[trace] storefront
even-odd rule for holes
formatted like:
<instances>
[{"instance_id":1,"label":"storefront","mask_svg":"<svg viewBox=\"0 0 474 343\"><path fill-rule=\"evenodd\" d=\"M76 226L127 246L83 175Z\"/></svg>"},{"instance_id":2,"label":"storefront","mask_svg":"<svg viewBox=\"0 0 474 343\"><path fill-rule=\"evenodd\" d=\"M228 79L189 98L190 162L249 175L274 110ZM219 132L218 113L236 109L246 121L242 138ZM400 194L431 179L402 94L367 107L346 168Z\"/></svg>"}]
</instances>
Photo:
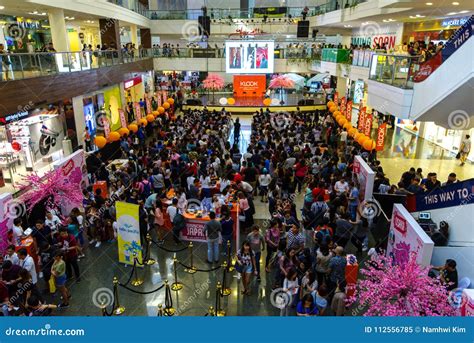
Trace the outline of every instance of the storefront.
<instances>
[{"instance_id":1,"label":"storefront","mask_svg":"<svg viewBox=\"0 0 474 343\"><path fill-rule=\"evenodd\" d=\"M52 104L46 107L30 109L1 117L0 136L0 166L3 176L3 182L11 187L13 182L21 181L21 176L33 171L42 174L45 170L49 170L51 163L73 152L73 145L77 145L77 137L73 121L74 114L70 105L70 100L56 104Z\"/></svg>"},{"instance_id":2,"label":"storefront","mask_svg":"<svg viewBox=\"0 0 474 343\"><path fill-rule=\"evenodd\" d=\"M128 103L132 102L132 103L143 101L144 96L145 92L145 84L142 79L141 75L128 80L124 81L124 89L126 102Z\"/></svg>"},{"instance_id":3,"label":"storefront","mask_svg":"<svg viewBox=\"0 0 474 343\"><path fill-rule=\"evenodd\" d=\"M47 18L44 20L38 20L22 17L0 15L0 43L5 45L6 49L13 52L21 52L25 53L28 52L28 44L30 44L33 49L39 49L44 45L51 42L51 35Z\"/></svg>"},{"instance_id":4,"label":"storefront","mask_svg":"<svg viewBox=\"0 0 474 343\"><path fill-rule=\"evenodd\" d=\"M454 32L462 26L470 17L454 17L440 20L419 22L405 23L404 26L403 42L408 42L423 41L426 43L432 41L436 43L440 41L446 42Z\"/></svg>"}]
</instances>

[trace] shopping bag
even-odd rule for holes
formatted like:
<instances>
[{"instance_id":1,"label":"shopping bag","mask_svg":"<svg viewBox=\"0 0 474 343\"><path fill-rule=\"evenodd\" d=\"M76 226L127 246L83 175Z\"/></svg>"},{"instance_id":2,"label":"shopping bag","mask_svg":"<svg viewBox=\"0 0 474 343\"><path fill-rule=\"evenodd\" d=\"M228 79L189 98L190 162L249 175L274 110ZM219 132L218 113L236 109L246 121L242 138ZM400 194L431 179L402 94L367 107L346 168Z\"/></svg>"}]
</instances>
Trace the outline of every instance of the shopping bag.
<instances>
[{"instance_id":1,"label":"shopping bag","mask_svg":"<svg viewBox=\"0 0 474 343\"><path fill-rule=\"evenodd\" d=\"M49 280L49 289L51 294L55 293L56 291L56 287L55 280L54 276L50 276L52 277Z\"/></svg>"}]
</instances>

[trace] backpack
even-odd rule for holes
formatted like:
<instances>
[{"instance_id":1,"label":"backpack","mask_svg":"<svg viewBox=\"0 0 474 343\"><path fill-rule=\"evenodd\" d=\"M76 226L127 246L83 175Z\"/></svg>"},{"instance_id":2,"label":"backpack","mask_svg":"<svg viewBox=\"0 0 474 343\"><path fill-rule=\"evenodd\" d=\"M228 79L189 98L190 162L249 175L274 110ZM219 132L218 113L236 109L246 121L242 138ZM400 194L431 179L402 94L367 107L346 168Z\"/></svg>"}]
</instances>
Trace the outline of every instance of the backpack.
<instances>
[{"instance_id":1,"label":"backpack","mask_svg":"<svg viewBox=\"0 0 474 343\"><path fill-rule=\"evenodd\" d=\"M142 181L141 183L143 187L142 194L142 196L146 199L151 193L151 186L150 182L146 181Z\"/></svg>"},{"instance_id":2,"label":"backpack","mask_svg":"<svg viewBox=\"0 0 474 343\"><path fill-rule=\"evenodd\" d=\"M178 211L173 219L173 230L178 232L182 230L186 226L186 222L184 216Z\"/></svg>"}]
</instances>

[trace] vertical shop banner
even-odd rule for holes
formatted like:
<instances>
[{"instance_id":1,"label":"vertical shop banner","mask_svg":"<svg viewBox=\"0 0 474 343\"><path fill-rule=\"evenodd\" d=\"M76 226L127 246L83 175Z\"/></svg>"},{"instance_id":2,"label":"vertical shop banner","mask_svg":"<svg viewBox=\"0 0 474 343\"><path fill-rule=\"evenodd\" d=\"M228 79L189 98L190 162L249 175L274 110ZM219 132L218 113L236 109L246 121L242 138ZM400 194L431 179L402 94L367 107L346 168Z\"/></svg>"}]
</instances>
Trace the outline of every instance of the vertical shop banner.
<instances>
[{"instance_id":1,"label":"vertical shop banner","mask_svg":"<svg viewBox=\"0 0 474 343\"><path fill-rule=\"evenodd\" d=\"M359 185L359 192L361 200L368 200L372 199L373 188L375 177L375 173L360 155L356 155L354 159L353 170L356 180Z\"/></svg>"},{"instance_id":2,"label":"vertical shop banner","mask_svg":"<svg viewBox=\"0 0 474 343\"><path fill-rule=\"evenodd\" d=\"M377 132L376 145L376 151L383 151L384 147L384 142L386 134L386 129L387 125L388 124L384 123L380 125Z\"/></svg>"},{"instance_id":3,"label":"vertical shop banner","mask_svg":"<svg viewBox=\"0 0 474 343\"><path fill-rule=\"evenodd\" d=\"M417 263L425 267L430 265L434 244L432 240L420 226L414 218L402 204L394 204L391 220L386 254L394 259L395 263L402 265L406 264L409 260L411 253L415 252L417 255Z\"/></svg>"},{"instance_id":4,"label":"vertical shop banner","mask_svg":"<svg viewBox=\"0 0 474 343\"><path fill-rule=\"evenodd\" d=\"M358 123L358 127L357 127L360 132L363 132L364 130L364 123L366 115L366 108L364 107L362 107L359 112Z\"/></svg>"},{"instance_id":5,"label":"vertical shop banner","mask_svg":"<svg viewBox=\"0 0 474 343\"><path fill-rule=\"evenodd\" d=\"M139 103L138 102L134 102L134 105L135 117L137 121L137 122L142 119L141 108Z\"/></svg>"},{"instance_id":6,"label":"vertical shop banner","mask_svg":"<svg viewBox=\"0 0 474 343\"><path fill-rule=\"evenodd\" d=\"M168 99L168 92L169 91L165 90L163 92L163 103L167 101L166 100Z\"/></svg>"},{"instance_id":7,"label":"vertical shop banner","mask_svg":"<svg viewBox=\"0 0 474 343\"><path fill-rule=\"evenodd\" d=\"M336 105L339 105L339 101L338 103L339 99L338 93L337 90L334 94L334 98L333 100Z\"/></svg>"},{"instance_id":8,"label":"vertical shop banner","mask_svg":"<svg viewBox=\"0 0 474 343\"><path fill-rule=\"evenodd\" d=\"M104 104L107 117L109 119L110 131L114 131L118 130L121 126L119 111L122 107L122 104L120 88L117 86L112 87L108 88L104 91Z\"/></svg>"},{"instance_id":9,"label":"vertical shop banner","mask_svg":"<svg viewBox=\"0 0 474 343\"><path fill-rule=\"evenodd\" d=\"M158 107L161 107L162 105L162 98L161 91L157 91L156 94L157 99L157 103Z\"/></svg>"},{"instance_id":10,"label":"vertical shop banner","mask_svg":"<svg viewBox=\"0 0 474 343\"><path fill-rule=\"evenodd\" d=\"M123 202L116 202L116 213L118 228L118 246L119 262L131 265L134 265L134 255L140 261L142 261L142 251L140 238L139 219L139 205Z\"/></svg>"},{"instance_id":11,"label":"vertical shop banner","mask_svg":"<svg viewBox=\"0 0 474 343\"><path fill-rule=\"evenodd\" d=\"M102 121L104 132L105 137L108 138L111 131L110 127L110 123L109 118L108 118L104 116L102 119Z\"/></svg>"},{"instance_id":12,"label":"vertical shop banner","mask_svg":"<svg viewBox=\"0 0 474 343\"><path fill-rule=\"evenodd\" d=\"M353 103L352 101L348 101L347 103L346 114L346 119L350 122L351 122L352 116L352 107Z\"/></svg>"},{"instance_id":13,"label":"vertical shop banner","mask_svg":"<svg viewBox=\"0 0 474 343\"><path fill-rule=\"evenodd\" d=\"M120 119L121 127L126 128L127 126L127 120L125 116L125 113L123 109L120 109L118 110Z\"/></svg>"},{"instance_id":14,"label":"vertical shop banner","mask_svg":"<svg viewBox=\"0 0 474 343\"><path fill-rule=\"evenodd\" d=\"M145 99L146 103L146 113L147 115L152 113L152 107L151 100L147 95Z\"/></svg>"},{"instance_id":15,"label":"vertical shop banner","mask_svg":"<svg viewBox=\"0 0 474 343\"><path fill-rule=\"evenodd\" d=\"M346 97L342 97L341 99L340 110L341 113L345 113L346 109L347 100Z\"/></svg>"},{"instance_id":16,"label":"vertical shop banner","mask_svg":"<svg viewBox=\"0 0 474 343\"><path fill-rule=\"evenodd\" d=\"M371 133L373 117L372 114L365 114L364 120L364 124L363 128L364 130L364 134L369 137L370 137Z\"/></svg>"}]
</instances>

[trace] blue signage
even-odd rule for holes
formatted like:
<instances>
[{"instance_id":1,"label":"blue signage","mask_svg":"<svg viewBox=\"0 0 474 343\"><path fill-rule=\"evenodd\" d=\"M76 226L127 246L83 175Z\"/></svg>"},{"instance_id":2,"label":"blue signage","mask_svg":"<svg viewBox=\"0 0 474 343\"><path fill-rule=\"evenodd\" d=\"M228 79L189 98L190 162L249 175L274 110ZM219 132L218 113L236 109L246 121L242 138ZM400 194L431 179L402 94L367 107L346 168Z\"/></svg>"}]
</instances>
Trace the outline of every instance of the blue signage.
<instances>
[{"instance_id":1,"label":"blue signage","mask_svg":"<svg viewBox=\"0 0 474 343\"><path fill-rule=\"evenodd\" d=\"M435 189L430 192L422 193L416 195L416 211L425 211L449 207L460 206L474 203L474 179L470 179L465 181L459 182Z\"/></svg>"},{"instance_id":2,"label":"blue signage","mask_svg":"<svg viewBox=\"0 0 474 343\"><path fill-rule=\"evenodd\" d=\"M462 26L461 28L454 33L446 43L442 51L442 57L443 63L447 59L468 40L469 40L472 35L473 31L474 16L471 16Z\"/></svg>"},{"instance_id":3,"label":"blue signage","mask_svg":"<svg viewBox=\"0 0 474 343\"><path fill-rule=\"evenodd\" d=\"M464 17L462 18L456 18L443 20L442 24L440 25L443 27L457 26L461 26L466 23L469 19L469 17Z\"/></svg>"}]
</instances>

